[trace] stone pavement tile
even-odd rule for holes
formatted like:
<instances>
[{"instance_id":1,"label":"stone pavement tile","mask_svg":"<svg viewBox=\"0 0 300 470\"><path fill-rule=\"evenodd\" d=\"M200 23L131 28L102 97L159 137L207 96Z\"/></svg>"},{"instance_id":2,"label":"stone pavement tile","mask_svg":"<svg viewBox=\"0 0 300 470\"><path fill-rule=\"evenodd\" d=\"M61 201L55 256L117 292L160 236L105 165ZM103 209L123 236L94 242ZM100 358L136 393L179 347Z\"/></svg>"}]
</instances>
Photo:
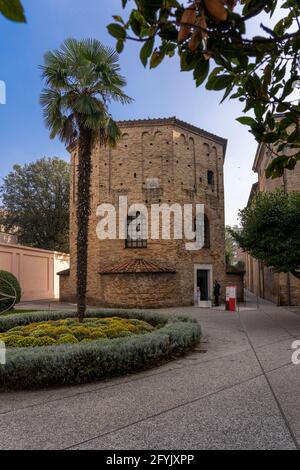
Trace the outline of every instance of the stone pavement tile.
<instances>
[{"instance_id":1,"label":"stone pavement tile","mask_svg":"<svg viewBox=\"0 0 300 470\"><path fill-rule=\"evenodd\" d=\"M208 351L203 355L198 351L176 361L169 362L157 368L154 368L144 372L123 377L106 380L101 382L77 386L64 387L45 390L8 393L1 393L0 408L0 414L11 411L49 402L71 396L118 385L133 380L140 380L144 377L160 374L174 369L178 369L197 362L206 362L209 360L242 352L250 348L245 335L241 330L236 318L229 316L225 321L222 315L218 322L210 320L210 324L218 324L211 328L209 324L203 328L203 332L205 340L200 348ZM211 333L206 337L206 330ZM187 311L196 310L192 308Z\"/></svg>"},{"instance_id":2,"label":"stone pavement tile","mask_svg":"<svg viewBox=\"0 0 300 470\"><path fill-rule=\"evenodd\" d=\"M268 373L268 377L285 415L297 439L299 447L300 449L300 365L295 365L291 364L275 371Z\"/></svg>"},{"instance_id":3,"label":"stone pavement tile","mask_svg":"<svg viewBox=\"0 0 300 470\"><path fill-rule=\"evenodd\" d=\"M300 316L296 315L292 313L287 309L283 308L279 308L273 307L272 309L264 310L264 314L266 314L273 322L275 326L284 330L292 336L300 336Z\"/></svg>"},{"instance_id":4,"label":"stone pavement tile","mask_svg":"<svg viewBox=\"0 0 300 470\"><path fill-rule=\"evenodd\" d=\"M206 327L210 327L214 329L221 329L225 331L231 332L233 334L241 331L241 327L239 319L237 316L231 317L223 317L222 314L217 317L212 318L210 317L202 317L198 319L198 320L201 325L202 329L205 329Z\"/></svg>"},{"instance_id":5,"label":"stone pavement tile","mask_svg":"<svg viewBox=\"0 0 300 470\"><path fill-rule=\"evenodd\" d=\"M249 344L248 339L246 335L243 331L236 331L232 332L219 327L213 328L209 326L204 326L202 329L203 336L202 338L202 342L209 340L209 344L215 348L225 349L228 350L232 347L233 351L234 351L235 346L241 346ZM224 342L222 345L222 338L224 338Z\"/></svg>"},{"instance_id":6,"label":"stone pavement tile","mask_svg":"<svg viewBox=\"0 0 300 470\"><path fill-rule=\"evenodd\" d=\"M82 441L113 430L193 400L205 395L253 378L261 373L260 369L252 351L246 351L240 354L230 356L206 363L187 365L178 369L174 369L161 375L144 377L139 380L121 384L117 386L64 399L1 415L0 440L0 449L54 449L67 447Z\"/></svg>"},{"instance_id":7,"label":"stone pavement tile","mask_svg":"<svg viewBox=\"0 0 300 470\"><path fill-rule=\"evenodd\" d=\"M249 336L254 347L258 347L274 343L274 342L283 340L291 338L291 335L287 331L283 329L278 325L276 325L270 317L266 315L261 312L241 312L240 314L243 325L247 332Z\"/></svg>"},{"instance_id":8,"label":"stone pavement tile","mask_svg":"<svg viewBox=\"0 0 300 470\"><path fill-rule=\"evenodd\" d=\"M299 337L300 335L300 316L297 316L293 314L291 319L288 315L288 317L286 318L282 316L278 319L277 317L272 315L272 319L275 325L277 325L286 331L290 335L295 337ZM289 315L289 311L288 313L286 309L287 314Z\"/></svg>"},{"instance_id":9,"label":"stone pavement tile","mask_svg":"<svg viewBox=\"0 0 300 470\"><path fill-rule=\"evenodd\" d=\"M100 437L75 447L77 449L105 449L109 450L134 449L249 449L295 449L295 446L271 392L263 376L192 403L170 411L136 424Z\"/></svg>"},{"instance_id":10,"label":"stone pavement tile","mask_svg":"<svg viewBox=\"0 0 300 470\"><path fill-rule=\"evenodd\" d=\"M145 373L129 375L112 379L109 379L98 382L87 384L56 388L44 389L29 391L3 392L0 393L0 421L1 419L1 415L7 413L23 409L29 407L40 405L54 401L95 391L99 391L103 389L107 389L132 380L139 380ZM156 369L152 369L147 372L150 374L159 374L160 368Z\"/></svg>"},{"instance_id":11,"label":"stone pavement tile","mask_svg":"<svg viewBox=\"0 0 300 470\"><path fill-rule=\"evenodd\" d=\"M270 344L266 346L260 347L255 349L260 362L265 372L271 371L278 368L292 363L292 354L294 351L292 348L292 344L295 338L290 338L281 341Z\"/></svg>"},{"instance_id":12,"label":"stone pavement tile","mask_svg":"<svg viewBox=\"0 0 300 470\"><path fill-rule=\"evenodd\" d=\"M214 345L208 344L206 339L199 347L196 351L182 358L167 363L159 367L153 368L146 371L112 379L108 379L101 381L88 384L74 386L44 389L36 391L24 391L0 393L0 418L2 414L32 406L40 405L50 402L63 399L65 397L70 397L83 394L89 392L97 391L114 387L136 380L138 386L139 381L147 377L155 376L159 380L159 375L174 370L179 370L188 366L193 366L199 363L205 362L245 351L251 349L248 343L242 336L241 340L237 340L234 335L224 338L221 331L217 340L214 332ZM206 353L201 352L207 350Z\"/></svg>"}]
</instances>

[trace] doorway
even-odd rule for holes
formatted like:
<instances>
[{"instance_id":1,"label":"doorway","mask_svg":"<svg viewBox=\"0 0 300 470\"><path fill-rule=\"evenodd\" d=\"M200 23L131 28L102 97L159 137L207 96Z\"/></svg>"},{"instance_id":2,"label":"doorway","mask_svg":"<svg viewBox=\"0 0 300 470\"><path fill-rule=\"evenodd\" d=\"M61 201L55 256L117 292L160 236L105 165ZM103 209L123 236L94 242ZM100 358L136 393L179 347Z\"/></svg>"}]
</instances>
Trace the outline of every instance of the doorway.
<instances>
[{"instance_id":1,"label":"doorway","mask_svg":"<svg viewBox=\"0 0 300 470\"><path fill-rule=\"evenodd\" d=\"M208 281L209 272L208 270L204 270L200 269L202 270L197 270L197 290L200 289L200 300L203 301L207 301L209 300Z\"/></svg>"},{"instance_id":2,"label":"doorway","mask_svg":"<svg viewBox=\"0 0 300 470\"><path fill-rule=\"evenodd\" d=\"M205 265L198 264L194 266L194 286L195 302L195 306L206 308L212 307L212 294L213 276L213 272L212 265ZM199 297L199 292L200 294L200 300Z\"/></svg>"}]
</instances>

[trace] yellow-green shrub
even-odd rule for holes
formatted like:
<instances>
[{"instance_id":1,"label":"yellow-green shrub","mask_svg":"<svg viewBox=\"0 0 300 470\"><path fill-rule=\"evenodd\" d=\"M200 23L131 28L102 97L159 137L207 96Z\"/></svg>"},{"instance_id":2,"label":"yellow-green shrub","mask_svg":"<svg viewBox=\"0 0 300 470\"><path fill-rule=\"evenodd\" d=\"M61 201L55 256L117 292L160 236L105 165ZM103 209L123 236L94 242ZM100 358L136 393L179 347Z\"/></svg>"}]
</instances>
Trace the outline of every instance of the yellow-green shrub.
<instances>
[{"instance_id":1,"label":"yellow-green shrub","mask_svg":"<svg viewBox=\"0 0 300 470\"><path fill-rule=\"evenodd\" d=\"M96 339L107 338L107 337L103 330L99 328L97 328L92 331L92 332L89 333L89 338L84 338L87 339Z\"/></svg>"},{"instance_id":2,"label":"yellow-green shrub","mask_svg":"<svg viewBox=\"0 0 300 470\"><path fill-rule=\"evenodd\" d=\"M20 340L24 338L22 336L14 335L10 335L4 336L6 335L1 335L0 340L4 342L6 346L6 347L10 348L19 347Z\"/></svg>"},{"instance_id":3,"label":"yellow-green shrub","mask_svg":"<svg viewBox=\"0 0 300 470\"><path fill-rule=\"evenodd\" d=\"M56 340L48 336L43 336L45 337L35 338L35 342L36 346L51 346L56 344Z\"/></svg>"},{"instance_id":4,"label":"yellow-green shrub","mask_svg":"<svg viewBox=\"0 0 300 470\"><path fill-rule=\"evenodd\" d=\"M197 321L184 317L169 316L150 312L140 312L118 311L119 318L136 325L135 318L151 325L152 331L147 334L130 334L128 330L121 333L131 336L122 338L96 340L86 339L76 344L57 344L45 347L29 347L24 350L14 347L7 350L5 367L0 368L0 390L32 389L50 386L85 383L122 374L130 373L152 367L189 351L197 345L201 336L201 329ZM68 327L72 325L79 326L76 317L76 312L60 311L52 311L0 317L0 336L2 341L6 332L20 325L28 326L35 322L51 323L63 320ZM101 329L104 319L106 325L111 324L111 319L106 319L109 313L98 311L89 314L94 318L87 318L84 325L88 322ZM31 337L31 341L39 341L42 339ZM24 338L15 338L16 343ZM53 326L63 326L62 322Z\"/></svg>"},{"instance_id":5,"label":"yellow-green shrub","mask_svg":"<svg viewBox=\"0 0 300 470\"><path fill-rule=\"evenodd\" d=\"M33 322L24 326L17 326L5 332L0 334L0 340L4 341L8 348L45 346L59 344L75 344L79 342L88 342L108 338L110 339L146 333L153 331L154 327L145 321L118 317L109 317L107 318L86 318L83 323L79 323L76 318L70 318L37 322Z\"/></svg>"},{"instance_id":6,"label":"yellow-green shrub","mask_svg":"<svg viewBox=\"0 0 300 470\"><path fill-rule=\"evenodd\" d=\"M66 335L62 335L56 340L56 344L75 344L79 342L77 338L74 335L70 334L64 334Z\"/></svg>"}]
</instances>

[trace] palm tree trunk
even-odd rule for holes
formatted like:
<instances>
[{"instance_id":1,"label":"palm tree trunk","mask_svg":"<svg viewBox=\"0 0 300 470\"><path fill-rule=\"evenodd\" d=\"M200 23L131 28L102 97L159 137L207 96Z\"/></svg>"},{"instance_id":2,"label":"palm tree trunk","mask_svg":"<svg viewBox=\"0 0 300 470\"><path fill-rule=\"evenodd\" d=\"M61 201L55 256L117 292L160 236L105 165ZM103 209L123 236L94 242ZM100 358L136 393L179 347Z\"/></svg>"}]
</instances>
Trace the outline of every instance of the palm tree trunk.
<instances>
[{"instance_id":1,"label":"palm tree trunk","mask_svg":"<svg viewBox=\"0 0 300 470\"><path fill-rule=\"evenodd\" d=\"M90 205L90 190L91 182L92 160L91 156L92 148L92 131L81 126L80 129L79 146L78 167L77 202L77 305L78 319L82 323L86 312L87 275L88 269L88 241L89 227Z\"/></svg>"}]
</instances>

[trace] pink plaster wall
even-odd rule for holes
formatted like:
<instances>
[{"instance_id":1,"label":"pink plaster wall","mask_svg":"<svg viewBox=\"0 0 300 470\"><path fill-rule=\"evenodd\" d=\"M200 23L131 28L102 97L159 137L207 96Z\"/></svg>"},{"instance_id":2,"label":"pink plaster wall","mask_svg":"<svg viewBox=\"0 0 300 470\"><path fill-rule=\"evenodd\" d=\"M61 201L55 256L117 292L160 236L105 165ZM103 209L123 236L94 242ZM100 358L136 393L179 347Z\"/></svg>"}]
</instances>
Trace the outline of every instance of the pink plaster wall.
<instances>
[{"instance_id":1,"label":"pink plaster wall","mask_svg":"<svg viewBox=\"0 0 300 470\"><path fill-rule=\"evenodd\" d=\"M20 282L23 294L22 301L28 301L44 299L59 299L59 277L56 273L69 268L69 255L61 253L31 248L19 245L4 244L0 242L0 270L5 270L14 274Z\"/></svg>"}]
</instances>

